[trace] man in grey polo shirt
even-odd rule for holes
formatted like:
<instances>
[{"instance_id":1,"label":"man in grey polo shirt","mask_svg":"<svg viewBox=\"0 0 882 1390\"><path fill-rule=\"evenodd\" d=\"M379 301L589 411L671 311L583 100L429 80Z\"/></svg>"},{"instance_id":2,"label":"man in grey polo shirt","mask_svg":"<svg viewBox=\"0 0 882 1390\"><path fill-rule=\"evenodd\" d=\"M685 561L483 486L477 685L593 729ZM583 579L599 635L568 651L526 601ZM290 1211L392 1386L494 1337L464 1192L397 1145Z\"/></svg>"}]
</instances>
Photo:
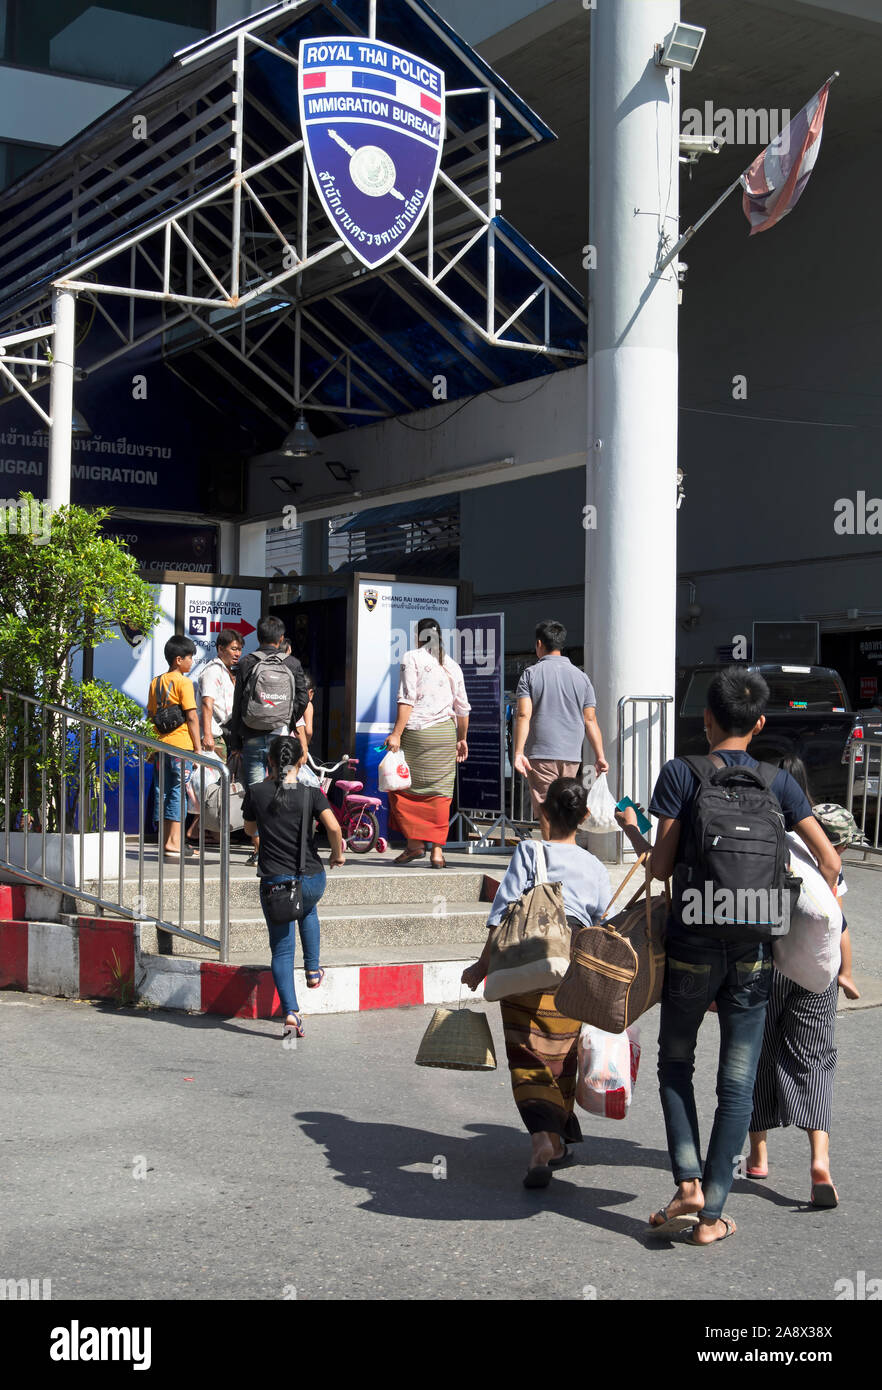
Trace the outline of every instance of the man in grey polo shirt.
<instances>
[{"instance_id":1,"label":"man in grey polo shirt","mask_svg":"<svg viewBox=\"0 0 882 1390\"><path fill-rule=\"evenodd\" d=\"M538 663L523 670L517 689L517 711L514 745L514 767L528 779L534 810L539 819L543 839L548 839L550 831L543 809L548 787L558 777L577 777L581 772L583 739L587 736L595 756L595 769L598 775L607 771L609 766L604 756L602 737L596 718L596 696L589 677L562 655L561 649L566 639L566 629L558 621L546 620L536 626L536 651Z\"/></svg>"}]
</instances>

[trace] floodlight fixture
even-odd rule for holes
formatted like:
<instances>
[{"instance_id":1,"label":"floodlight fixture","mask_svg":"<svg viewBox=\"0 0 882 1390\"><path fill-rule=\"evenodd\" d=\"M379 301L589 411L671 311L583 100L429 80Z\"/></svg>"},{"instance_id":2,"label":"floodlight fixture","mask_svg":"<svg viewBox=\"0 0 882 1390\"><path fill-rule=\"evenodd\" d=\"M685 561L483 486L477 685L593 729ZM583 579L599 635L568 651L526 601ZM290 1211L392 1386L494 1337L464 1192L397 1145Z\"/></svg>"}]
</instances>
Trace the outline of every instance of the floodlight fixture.
<instances>
[{"instance_id":1,"label":"floodlight fixture","mask_svg":"<svg viewBox=\"0 0 882 1390\"><path fill-rule=\"evenodd\" d=\"M326 460L326 467L336 481L348 483L358 474L360 470L347 467L342 461L334 460Z\"/></svg>"},{"instance_id":2,"label":"floodlight fixture","mask_svg":"<svg viewBox=\"0 0 882 1390\"><path fill-rule=\"evenodd\" d=\"M696 64L706 35L706 29L699 26L677 22L662 43L655 45L655 65L671 68L678 68L685 71L692 71Z\"/></svg>"}]
</instances>

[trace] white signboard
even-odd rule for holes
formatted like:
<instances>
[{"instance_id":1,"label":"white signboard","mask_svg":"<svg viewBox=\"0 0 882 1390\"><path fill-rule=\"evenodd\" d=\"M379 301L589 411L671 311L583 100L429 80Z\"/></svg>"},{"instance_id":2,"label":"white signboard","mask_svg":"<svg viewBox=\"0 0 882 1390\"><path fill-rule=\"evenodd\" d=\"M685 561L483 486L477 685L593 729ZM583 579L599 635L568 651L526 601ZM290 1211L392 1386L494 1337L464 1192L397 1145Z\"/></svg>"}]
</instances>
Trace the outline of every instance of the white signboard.
<instances>
[{"instance_id":1,"label":"white signboard","mask_svg":"<svg viewBox=\"0 0 882 1390\"><path fill-rule=\"evenodd\" d=\"M149 634L141 637L133 647L123 636L105 641L94 650L93 678L108 682L130 697L146 710L150 682L154 676L168 669L163 649L166 642L175 632L176 584L162 584L151 586L160 608L160 619ZM78 652L72 665L74 677L78 680L82 679L82 657Z\"/></svg>"},{"instance_id":2,"label":"white signboard","mask_svg":"<svg viewBox=\"0 0 882 1390\"><path fill-rule=\"evenodd\" d=\"M438 621L447 651L456 626L457 586L414 582L388 583L360 580L358 584L356 628L355 716L356 732L387 735L394 725L397 715L397 697L400 662L405 652L416 647L416 628L420 619L432 617Z\"/></svg>"},{"instance_id":3,"label":"white signboard","mask_svg":"<svg viewBox=\"0 0 882 1390\"><path fill-rule=\"evenodd\" d=\"M261 589L219 588L203 585L186 585L184 601L184 634L193 640L197 648L190 676L197 680L200 667L215 655L215 642L220 630L231 629L239 633L243 640L245 652L253 651L257 646L256 629L261 615L262 593Z\"/></svg>"}]
</instances>

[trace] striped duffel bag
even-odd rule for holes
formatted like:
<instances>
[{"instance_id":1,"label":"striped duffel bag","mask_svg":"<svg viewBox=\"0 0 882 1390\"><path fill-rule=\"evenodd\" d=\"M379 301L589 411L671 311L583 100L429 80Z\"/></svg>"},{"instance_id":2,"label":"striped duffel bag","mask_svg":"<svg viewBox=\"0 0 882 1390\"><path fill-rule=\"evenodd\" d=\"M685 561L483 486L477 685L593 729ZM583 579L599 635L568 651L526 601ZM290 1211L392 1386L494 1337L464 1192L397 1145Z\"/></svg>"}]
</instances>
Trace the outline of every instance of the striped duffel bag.
<instances>
[{"instance_id":1,"label":"striped duffel bag","mask_svg":"<svg viewBox=\"0 0 882 1390\"><path fill-rule=\"evenodd\" d=\"M569 970L555 993L555 1008L563 1016L584 1022L609 1033L621 1034L661 998L665 966L664 938L670 907L670 889L666 882L664 895L650 896L651 877L647 863L645 881L621 912L610 919L607 914L635 870L648 857L642 855L623 881L606 910L603 921L599 925L583 927L575 936Z\"/></svg>"}]
</instances>

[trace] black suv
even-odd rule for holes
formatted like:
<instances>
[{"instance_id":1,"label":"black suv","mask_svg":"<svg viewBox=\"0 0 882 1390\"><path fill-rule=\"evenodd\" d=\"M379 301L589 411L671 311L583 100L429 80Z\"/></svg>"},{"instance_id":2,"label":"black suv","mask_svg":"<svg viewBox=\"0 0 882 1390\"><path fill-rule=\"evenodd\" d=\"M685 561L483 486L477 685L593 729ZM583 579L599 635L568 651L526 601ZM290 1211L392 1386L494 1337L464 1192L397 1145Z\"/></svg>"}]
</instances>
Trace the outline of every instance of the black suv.
<instances>
[{"instance_id":1,"label":"black suv","mask_svg":"<svg viewBox=\"0 0 882 1390\"><path fill-rule=\"evenodd\" d=\"M795 754L805 762L809 786L816 802L828 801L846 804L848 749L853 737L864 737L864 722L852 709L839 672L831 668L790 664L764 663L746 667L761 674L771 689L764 730L750 742L749 753L759 760L774 763ZM707 753L703 722L708 684L722 665L687 667L678 683L675 747L678 755Z\"/></svg>"}]
</instances>

